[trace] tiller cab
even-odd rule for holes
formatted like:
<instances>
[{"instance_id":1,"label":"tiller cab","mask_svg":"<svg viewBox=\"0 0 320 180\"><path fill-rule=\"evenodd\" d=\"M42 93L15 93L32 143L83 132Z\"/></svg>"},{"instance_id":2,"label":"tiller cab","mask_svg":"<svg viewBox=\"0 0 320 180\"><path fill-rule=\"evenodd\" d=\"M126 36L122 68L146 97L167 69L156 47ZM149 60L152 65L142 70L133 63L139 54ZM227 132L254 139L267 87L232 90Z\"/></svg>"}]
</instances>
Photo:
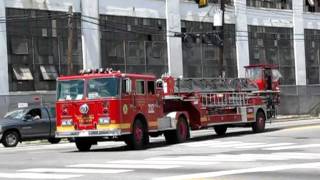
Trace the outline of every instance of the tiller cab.
<instances>
[{"instance_id":1,"label":"tiller cab","mask_svg":"<svg viewBox=\"0 0 320 180\"><path fill-rule=\"evenodd\" d=\"M259 86L251 78L239 79L175 79L167 74L158 79L153 75L135 74L128 74L108 69L86 70L78 75L58 77L56 109L57 126L56 137L63 138L74 138L78 151L87 151L99 141L112 140L123 140L131 149L143 149L149 142L149 136L155 137L163 134L167 143L178 143L186 141L190 136L190 130L197 130L212 127L218 135L224 135L228 127L240 126L245 127L252 127L254 132L262 132L265 128L265 123L269 121L271 117L268 112L271 106L276 106L275 102L268 100L269 93L263 93Z\"/></svg>"}]
</instances>

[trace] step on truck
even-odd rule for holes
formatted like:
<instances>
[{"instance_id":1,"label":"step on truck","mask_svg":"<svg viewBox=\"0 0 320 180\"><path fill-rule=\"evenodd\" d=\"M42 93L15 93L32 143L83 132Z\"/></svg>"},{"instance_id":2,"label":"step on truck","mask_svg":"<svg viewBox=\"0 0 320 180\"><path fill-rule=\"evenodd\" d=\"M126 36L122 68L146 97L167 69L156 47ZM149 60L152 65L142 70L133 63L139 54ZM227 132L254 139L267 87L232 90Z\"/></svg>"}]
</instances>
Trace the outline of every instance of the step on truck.
<instances>
[{"instance_id":1,"label":"step on truck","mask_svg":"<svg viewBox=\"0 0 320 180\"><path fill-rule=\"evenodd\" d=\"M185 142L190 136L190 130L197 130L212 127L218 135L224 135L229 127L239 126L252 127L254 132L262 132L265 128L265 123L270 121L278 104L277 96L278 90L263 93L253 78L233 79L220 78L216 79L188 79L180 78L176 79L168 75L163 75L159 80L153 75L123 73L109 69L101 69L97 70L86 70L77 75L59 77L57 82L56 121L57 129L56 138L74 138L78 151L87 151L99 141L114 140L123 140L131 149L144 149L149 142L149 136L153 137L164 135L166 142L170 144Z\"/></svg>"}]
</instances>

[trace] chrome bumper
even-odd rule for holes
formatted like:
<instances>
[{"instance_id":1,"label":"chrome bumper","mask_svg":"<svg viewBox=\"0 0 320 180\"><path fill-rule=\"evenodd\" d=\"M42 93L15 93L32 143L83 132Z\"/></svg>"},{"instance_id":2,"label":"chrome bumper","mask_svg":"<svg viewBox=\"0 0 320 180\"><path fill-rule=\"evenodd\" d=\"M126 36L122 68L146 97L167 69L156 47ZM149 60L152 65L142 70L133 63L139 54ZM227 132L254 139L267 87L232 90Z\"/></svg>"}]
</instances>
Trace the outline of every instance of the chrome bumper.
<instances>
[{"instance_id":1,"label":"chrome bumper","mask_svg":"<svg viewBox=\"0 0 320 180\"><path fill-rule=\"evenodd\" d=\"M114 130L90 130L74 131L70 131L56 132L55 135L56 138L60 138L77 137L113 137L122 135L121 130L117 129L112 129Z\"/></svg>"}]
</instances>

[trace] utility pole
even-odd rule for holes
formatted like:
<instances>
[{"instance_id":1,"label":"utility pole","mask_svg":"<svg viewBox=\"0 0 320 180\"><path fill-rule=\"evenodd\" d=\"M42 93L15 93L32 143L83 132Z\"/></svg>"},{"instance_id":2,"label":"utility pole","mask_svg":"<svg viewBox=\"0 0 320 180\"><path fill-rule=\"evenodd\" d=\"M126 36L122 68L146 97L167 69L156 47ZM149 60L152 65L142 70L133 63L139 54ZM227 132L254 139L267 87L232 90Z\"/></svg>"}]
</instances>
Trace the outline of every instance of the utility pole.
<instances>
[{"instance_id":1,"label":"utility pole","mask_svg":"<svg viewBox=\"0 0 320 180\"><path fill-rule=\"evenodd\" d=\"M69 6L68 17L68 42L67 59L67 74L70 75L73 73L73 65L72 61L73 47L73 11L72 6Z\"/></svg>"},{"instance_id":2,"label":"utility pole","mask_svg":"<svg viewBox=\"0 0 320 180\"><path fill-rule=\"evenodd\" d=\"M219 73L221 77L224 77L225 75L225 70L223 65L224 59L224 44L225 46L224 39L224 25L225 17L224 19L225 13L225 0L220 0L220 6L221 4L220 8L222 12L222 25L220 31L220 37L222 41L222 43L219 48Z\"/></svg>"}]
</instances>

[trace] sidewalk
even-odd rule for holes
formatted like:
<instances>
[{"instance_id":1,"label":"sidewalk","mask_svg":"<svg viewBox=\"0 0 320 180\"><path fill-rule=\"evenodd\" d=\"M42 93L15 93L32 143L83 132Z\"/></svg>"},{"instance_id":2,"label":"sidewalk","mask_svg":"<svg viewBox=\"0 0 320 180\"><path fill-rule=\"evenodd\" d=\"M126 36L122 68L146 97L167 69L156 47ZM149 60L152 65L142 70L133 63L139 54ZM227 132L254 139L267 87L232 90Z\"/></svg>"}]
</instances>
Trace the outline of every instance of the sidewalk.
<instances>
[{"instance_id":1,"label":"sidewalk","mask_svg":"<svg viewBox=\"0 0 320 180\"><path fill-rule=\"evenodd\" d=\"M314 120L319 119L320 122L320 117L316 116L306 115L279 115L272 121L275 122L279 122L292 121L307 120Z\"/></svg>"}]
</instances>

